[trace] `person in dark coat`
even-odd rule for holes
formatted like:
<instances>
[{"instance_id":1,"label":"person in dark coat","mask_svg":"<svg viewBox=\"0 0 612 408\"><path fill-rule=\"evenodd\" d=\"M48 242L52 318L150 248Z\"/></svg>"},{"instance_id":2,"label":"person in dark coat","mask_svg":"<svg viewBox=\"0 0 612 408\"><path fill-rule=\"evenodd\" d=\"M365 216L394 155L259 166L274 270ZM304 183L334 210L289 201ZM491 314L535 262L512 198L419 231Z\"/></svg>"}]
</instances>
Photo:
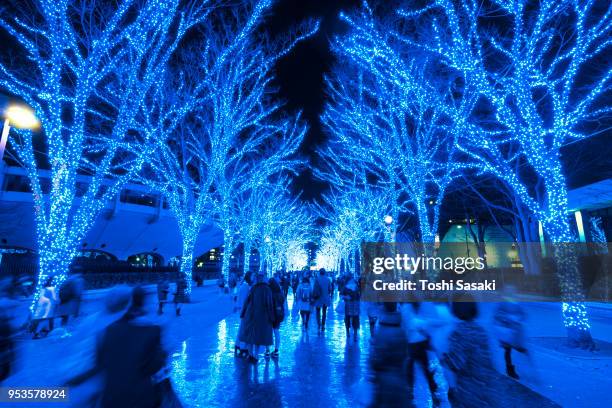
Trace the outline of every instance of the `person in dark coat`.
<instances>
[{"instance_id":1,"label":"person in dark coat","mask_svg":"<svg viewBox=\"0 0 612 408\"><path fill-rule=\"evenodd\" d=\"M160 315L163 314L163 307L168 301L168 297L169 291L170 291L168 282L164 279L157 284L158 309L157 313Z\"/></svg>"},{"instance_id":2,"label":"person in dark coat","mask_svg":"<svg viewBox=\"0 0 612 408\"><path fill-rule=\"evenodd\" d=\"M264 274L258 274L256 284L251 288L241 312L241 318L244 318L244 325L243 336L240 340L249 345L249 361L253 363L257 363L257 357L259 346L269 346L273 344L273 324L275 320L274 311L274 304L272 292L269 286L264 280Z\"/></svg>"},{"instance_id":3,"label":"person in dark coat","mask_svg":"<svg viewBox=\"0 0 612 408\"><path fill-rule=\"evenodd\" d=\"M179 277L176 284L176 290L174 294L174 298L173 300L175 307L176 316L180 316L181 312L182 304L190 302L189 296L187 292L187 280L183 277Z\"/></svg>"},{"instance_id":4,"label":"person in dark coat","mask_svg":"<svg viewBox=\"0 0 612 408\"><path fill-rule=\"evenodd\" d=\"M163 397L154 379L165 366L166 356L161 343L161 328L146 321L144 309L145 291L138 287L133 289L131 306L122 318L108 326L101 337L96 350L96 368L102 374L103 384L100 406L106 408L151 408L161 406Z\"/></svg>"},{"instance_id":5,"label":"person in dark coat","mask_svg":"<svg viewBox=\"0 0 612 408\"><path fill-rule=\"evenodd\" d=\"M272 353L272 357L276 359L279 355L280 339L280 324L284 321L285 313L285 297L284 293L276 279L269 279L269 285L273 295L274 317L273 327L274 339L274 344L275 348Z\"/></svg>"},{"instance_id":6,"label":"person in dark coat","mask_svg":"<svg viewBox=\"0 0 612 408\"><path fill-rule=\"evenodd\" d=\"M0 299L0 384L7 379L14 369L15 355L15 351L14 330L11 323L11 317L7 312L3 299Z\"/></svg>"},{"instance_id":7,"label":"person in dark coat","mask_svg":"<svg viewBox=\"0 0 612 408\"><path fill-rule=\"evenodd\" d=\"M313 294L315 298L314 304L316 312L317 326L319 331L321 332L325 331L325 327L327 310L331 305L332 297L332 284L330 279L326 274L326 270L322 267L319 271L319 276L316 277L313 289Z\"/></svg>"},{"instance_id":8,"label":"person in dark coat","mask_svg":"<svg viewBox=\"0 0 612 408\"><path fill-rule=\"evenodd\" d=\"M373 373L372 380L374 391L370 407L410 407L408 384L405 380L405 366L408 355L408 340L402 325L402 316L397 310L397 302L385 302L384 311L380 316L378 329L373 335L369 363Z\"/></svg>"},{"instance_id":9,"label":"person in dark coat","mask_svg":"<svg viewBox=\"0 0 612 408\"><path fill-rule=\"evenodd\" d=\"M474 302L454 302L452 306L452 312L460 321L456 326L449 338L449 349L444 361L447 366L455 375L455 385L449 392L449 397L452 407L464 408L473 407L496 407L503 406L504 392L497 384L498 375L493 366L489 346L489 341L485 329L475 322L478 312L478 305Z\"/></svg>"},{"instance_id":10,"label":"person in dark coat","mask_svg":"<svg viewBox=\"0 0 612 408\"><path fill-rule=\"evenodd\" d=\"M71 315L72 317L78 317L80 311L80 307L84 285L84 280L80 274L76 274L70 276L62 286L59 292L59 303L55 314L61 318L61 325L66 326Z\"/></svg>"},{"instance_id":11,"label":"person in dark coat","mask_svg":"<svg viewBox=\"0 0 612 408\"><path fill-rule=\"evenodd\" d=\"M505 294L505 298L503 303L499 304L494 315L494 328L501 347L503 348L507 375L512 378L519 379L516 369L512 361L512 351L514 350L527 355L525 327L526 314L522 306L513 299L515 289L509 285L504 288Z\"/></svg>"},{"instance_id":12,"label":"person in dark coat","mask_svg":"<svg viewBox=\"0 0 612 408\"><path fill-rule=\"evenodd\" d=\"M359 288L354 278L349 277L341 293L343 299L345 304L344 311L345 309L345 320L346 333L347 339L350 335L350 328L353 327L354 341L358 341L358 332L360 325L360 297Z\"/></svg>"}]
</instances>

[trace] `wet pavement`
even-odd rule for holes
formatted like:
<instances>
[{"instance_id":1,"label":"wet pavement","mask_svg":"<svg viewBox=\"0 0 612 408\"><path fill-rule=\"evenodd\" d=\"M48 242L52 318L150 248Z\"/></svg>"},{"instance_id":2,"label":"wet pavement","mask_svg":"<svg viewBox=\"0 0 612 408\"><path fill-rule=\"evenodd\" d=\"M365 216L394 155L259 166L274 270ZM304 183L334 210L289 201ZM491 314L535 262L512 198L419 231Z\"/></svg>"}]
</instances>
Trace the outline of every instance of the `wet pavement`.
<instances>
[{"instance_id":1,"label":"wet pavement","mask_svg":"<svg viewBox=\"0 0 612 408\"><path fill-rule=\"evenodd\" d=\"M234 356L233 350L239 324L239 316L235 313L220 321L213 330L196 331L181 343L179 352L172 356L172 377L176 390L186 405L194 407L251 407L255 406L276 407L286 406L297 407L345 407L359 405L364 388L359 386L367 373L366 364L368 356L369 334L367 319L362 316L361 329L357 340L346 338L343 317L332 308L328 311L326 330L323 334L317 333L315 316L311 316L309 331L303 333L298 313L291 310L293 295L289 294L288 305L289 311L281 327L281 338L280 355L278 359L266 359L261 357L257 365L250 364L243 359Z\"/></svg>"},{"instance_id":2,"label":"wet pavement","mask_svg":"<svg viewBox=\"0 0 612 408\"><path fill-rule=\"evenodd\" d=\"M163 327L164 345L170 354L169 359L172 383L185 407L362 407L367 399L368 358L370 346L370 338L366 307L362 307L361 328L357 341L346 337L342 309L337 310L338 300L337 295L333 307L329 309L325 333L318 335L315 315L311 316L309 332L303 333L298 313L292 310L293 296L289 294L285 321L281 324L281 340L280 355L277 360L261 358L257 366L235 356L233 351L239 324L239 314L234 311L230 297L213 287L195 289L191 304L185 305L181 317L175 316L172 305L167 305L164 316L156 316L154 295L149 298L149 317ZM18 341L18 369L4 385L23 386L60 386L71 373L65 369L67 361L80 361L83 357L71 345L71 338L52 334L43 340L32 340L23 334ZM417 370L415 393L417 407L429 407L431 403L425 380ZM515 406L534 406L524 403L535 393L513 381ZM567 364L553 364L546 362L557 371L569 373ZM583 401L579 404L566 406L600 406ZM538 390L545 394L555 394L554 388ZM101 307L101 303L88 304L91 310ZM527 367L519 366L521 373L528 374ZM76 397L69 406L78 406ZM502 353L495 352L498 361ZM484 320L491 320L483 313ZM539 402L539 407L548 406ZM57 407L67 404L53 404Z\"/></svg>"}]
</instances>

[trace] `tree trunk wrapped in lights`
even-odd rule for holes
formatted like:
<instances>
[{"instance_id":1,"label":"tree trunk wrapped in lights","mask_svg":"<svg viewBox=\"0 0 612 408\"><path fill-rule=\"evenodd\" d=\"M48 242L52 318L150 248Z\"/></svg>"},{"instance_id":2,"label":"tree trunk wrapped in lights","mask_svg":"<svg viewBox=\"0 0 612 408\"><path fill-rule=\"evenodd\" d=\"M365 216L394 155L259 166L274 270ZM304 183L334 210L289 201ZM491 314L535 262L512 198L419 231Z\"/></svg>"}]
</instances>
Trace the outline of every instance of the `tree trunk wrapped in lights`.
<instances>
[{"instance_id":1,"label":"tree trunk wrapped in lights","mask_svg":"<svg viewBox=\"0 0 612 408\"><path fill-rule=\"evenodd\" d=\"M33 14L12 16L11 20L1 19L0 24L24 49L27 61L17 67L4 59L0 65L0 88L21 98L34 109L41 123L44 136L43 152L35 151L30 134L21 133L10 146L26 169L33 192L39 259L39 272L33 304L37 302L40 290L50 278L59 287L66 278L69 267L82 241L108 202L116 197L124 185L140 171L145 160L153 152L155 144L138 124L138 113L157 82L164 77L170 59L183 36L206 18L206 3L181 9L178 1L143 1L124 0L110 5L99 2L79 2L68 0L40 0L35 2ZM43 191L40 168L49 168L51 177L49 191ZM86 188L82 190L81 178L85 178Z\"/></svg>"}]
</instances>

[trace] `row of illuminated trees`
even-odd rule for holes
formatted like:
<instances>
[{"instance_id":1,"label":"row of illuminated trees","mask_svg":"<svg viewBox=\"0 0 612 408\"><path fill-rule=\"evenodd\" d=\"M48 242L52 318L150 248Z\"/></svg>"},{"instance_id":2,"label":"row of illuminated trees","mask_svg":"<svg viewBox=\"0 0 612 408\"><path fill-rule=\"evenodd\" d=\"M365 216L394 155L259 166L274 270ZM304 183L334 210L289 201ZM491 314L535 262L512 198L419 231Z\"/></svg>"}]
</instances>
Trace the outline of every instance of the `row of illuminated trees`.
<instances>
[{"instance_id":1,"label":"row of illuminated trees","mask_svg":"<svg viewBox=\"0 0 612 408\"><path fill-rule=\"evenodd\" d=\"M36 0L31 6L2 17L0 26L13 37L19 47L0 64L0 87L32 106L41 122L44 143L32 139L26 130L15 130L9 149L27 172L33 193L39 260L38 290L50 279L61 286L80 244L108 203L129 182L140 182L163 194L178 222L182 243L181 269L190 285L195 242L204 224L212 218L224 233L225 252L229 254L242 242L247 254L256 247L263 256L268 271L294 261L295 253L308 240L309 216L287 193L287 176L302 164L293 157L307 130L299 115L284 114L271 86L275 62L319 29L317 22L306 22L280 39L267 38L260 26L273 1L267 0L245 2L124 0L117 2L86 2L67 0ZM49 168L52 179L49 194L43 194L39 168ZM77 175L87 174L90 181L84 194L77 196ZM228 276L230 256L223 259L223 273Z\"/></svg>"},{"instance_id":2,"label":"row of illuminated trees","mask_svg":"<svg viewBox=\"0 0 612 408\"><path fill-rule=\"evenodd\" d=\"M612 7L609 2L542 0L478 1L432 0L424 7L405 2L403 8L372 9L366 2L357 13L340 15L349 30L331 42L338 64L327 78L328 101L321 119L331 134L331 141L320 152L328 165L318 175L334 185L334 194L327 200L334 204L324 215L331 222L324 234L322 257L330 263L349 260L363 240L369 240L372 234L393 233L396 225L384 226L384 213L396 221L399 213L410 213L419 223L415 238L427 243L434 241L440 226L440 209L450 185L459 188L466 175L496 177L526 212L541 224L545 238L555 245L574 241L570 227L566 181L560 150L567 144L609 130L610 98L612 71L610 67ZM589 324L574 252L568 245L557 245L555 252L563 297L563 318L571 338L578 344L591 344ZM373 203L382 202L373 208L363 202Z\"/></svg>"}]
</instances>

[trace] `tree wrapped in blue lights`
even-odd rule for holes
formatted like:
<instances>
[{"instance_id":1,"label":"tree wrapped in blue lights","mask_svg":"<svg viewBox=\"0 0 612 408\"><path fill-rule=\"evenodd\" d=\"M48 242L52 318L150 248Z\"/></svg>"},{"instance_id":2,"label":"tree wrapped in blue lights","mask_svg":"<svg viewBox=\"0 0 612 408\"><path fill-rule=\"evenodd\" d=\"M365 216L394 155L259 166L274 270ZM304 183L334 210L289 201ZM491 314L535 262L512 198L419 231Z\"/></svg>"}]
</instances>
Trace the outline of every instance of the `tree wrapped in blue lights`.
<instances>
[{"instance_id":1,"label":"tree wrapped in blue lights","mask_svg":"<svg viewBox=\"0 0 612 408\"><path fill-rule=\"evenodd\" d=\"M521 0L504 2L496 1L486 5L472 1L435 0L424 8L413 10L399 10L398 14L404 17L404 24L417 27L416 34L395 33L395 41L434 58L448 71L455 75L455 101L479 100L478 104L464 103L473 106L470 123L456 146L484 172L492 174L506 182L541 223L545 235L556 247L555 253L563 298L564 322L574 343L588 346L592 344L582 288L574 251L567 243L573 242L568 213L567 185L561 158L561 150L566 144L608 130L609 123L612 70L609 65L612 25L612 6L609 2L544 0L536 2Z\"/></svg>"},{"instance_id":2,"label":"tree wrapped in blue lights","mask_svg":"<svg viewBox=\"0 0 612 408\"><path fill-rule=\"evenodd\" d=\"M427 63L417 65L389 40L390 33L385 26L380 26L367 7L364 12L352 18L343 16L350 27L349 32L332 43L332 47L341 65L327 81L329 98L322 120L333 135L329 155L337 166L346 168L347 173L358 163L367 163L369 177L397 188L393 219L397 219L400 208L412 210L417 217L420 241L433 244L438 231L441 204L448 186L459 173L460 165L455 156L455 143L461 128L461 118L452 116L457 112L445 110L443 102L451 92L444 87L436 87L428 82L425 73L429 67Z\"/></svg>"},{"instance_id":3,"label":"tree wrapped in blue lights","mask_svg":"<svg viewBox=\"0 0 612 408\"><path fill-rule=\"evenodd\" d=\"M232 253L241 239L238 201L256 194L272 174L292 168L294 163L289 157L301 143L305 130L298 117L279 115L279 105L269 100L272 70L277 60L292 49L299 41L315 32L318 27L313 23L305 24L281 42L265 42L258 29L272 1L260 0L213 11L209 17L211 24L204 28L201 43L181 53L176 71L162 83L146 112L143 127L152 135L162 133L170 139L161 141L151 164L154 176L146 178L146 182L164 195L178 222L182 240L181 270L190 283L193 263L193 250L202 227L214 217L224 234L223 273L227 278Z\"/></svg>"},{"instance_id":4,"label":"tree wrapped in blue lights","mask_svg":"<svg viewBox=\"0 0 612 408\"><path fill-rule=\"evenodd\" d=\"M245 29L239 30L234 46L222 49L207 75L210 86L209 98L200 110L198 119L202 124L210 149L209 174L212 180L212 199L216 221L224 234L224 254L222 268L223 275L227 278L229 274L229 261L236 244L235 236L237 232L234 199L247 191L267 182L270 176L293 168L295 160L291 158L300 144L306 131L299 115L289 116L280 113L281 104L270 99L272 75L276 62L292 50L298 43L316 33L319 25L315 22L306 22L280 41L270 41L266 39L248 35L247 27L254 32L258 21L251 18ZM261 2L254 6L256 10L270 2ZM215 49L213 42L211 49Z\"/></svg>"},{"instance_id":5,"label":"tree wrapped in blue lights","mask_svg":"<svg viewBox=\"0 0 612 408\"><path fill-rule=\"evenodd\" d=\"M251 269L250 258L253 250L257 251L260 261L259 265L261 270L267 273L290 266L294 267L303 262L304 246L310 239L310 232L312 221L305 208L299 203L297 198L289 199L288 183L286 177L281 176L278 180L273 180L269 182L248 190L236 201L236 223L238 231L236 242L243 244L244 254L243 272L247 272Z\"/></svg>"},{"instance_id":6,"label":"tree wrapped in blue lights","mask_svg":"<svg viewBox=\"0 0 612 408\"><path fill-rule=\"evenodd\" d=\"M12 146L29 177L33 196L39 257L39 272L35 302L40 288L51 278L57 286L64 281L79 245L109 200L113 199L125 184L140 171L143 163L156 146L148 134L141 131L138 121L141 106L151 95L151 88L164 77L169 60L183 36L206 17L206 4L189 4L182 10L178 1L142 1L124 0L112 5L104 5L99 2L78 2L67 0L40 0L35 3L34 14L0 19L0 26L12 36L22 48L24 63L17 66L6 60L0 65L0 87L23 100L33 108L40 119L44 136L44 155L40 155L30 134L22 133ZM47 188L41 180L40 168L49 168L52 180ZM88 181L84 185L79 179L84 174Z\"/></svg>"},{"instance_id":7,"label":"tree wrapped in blue lights","mask_svg":"<svg viewBox=\"0 0 612 408\"><path fill-rule=\"evenodd\" d=\"M328 224L322 231L317 259L324 267L338 271L343 266L345 272L356 273L356 266L361 255L361 243L366 242L381 241L392 242L396 221L387 219L394 206L393 199L395 192L380 185L371 185L360 180L359 174L365 174L356 167L354 179L346 178L336 179L336 184L332 184L332 191L324 196L323 200L325 204L317 207L318 216ZM331 172L322 177L330 181L335 179Z\"/></svg>"}]
</instances>

